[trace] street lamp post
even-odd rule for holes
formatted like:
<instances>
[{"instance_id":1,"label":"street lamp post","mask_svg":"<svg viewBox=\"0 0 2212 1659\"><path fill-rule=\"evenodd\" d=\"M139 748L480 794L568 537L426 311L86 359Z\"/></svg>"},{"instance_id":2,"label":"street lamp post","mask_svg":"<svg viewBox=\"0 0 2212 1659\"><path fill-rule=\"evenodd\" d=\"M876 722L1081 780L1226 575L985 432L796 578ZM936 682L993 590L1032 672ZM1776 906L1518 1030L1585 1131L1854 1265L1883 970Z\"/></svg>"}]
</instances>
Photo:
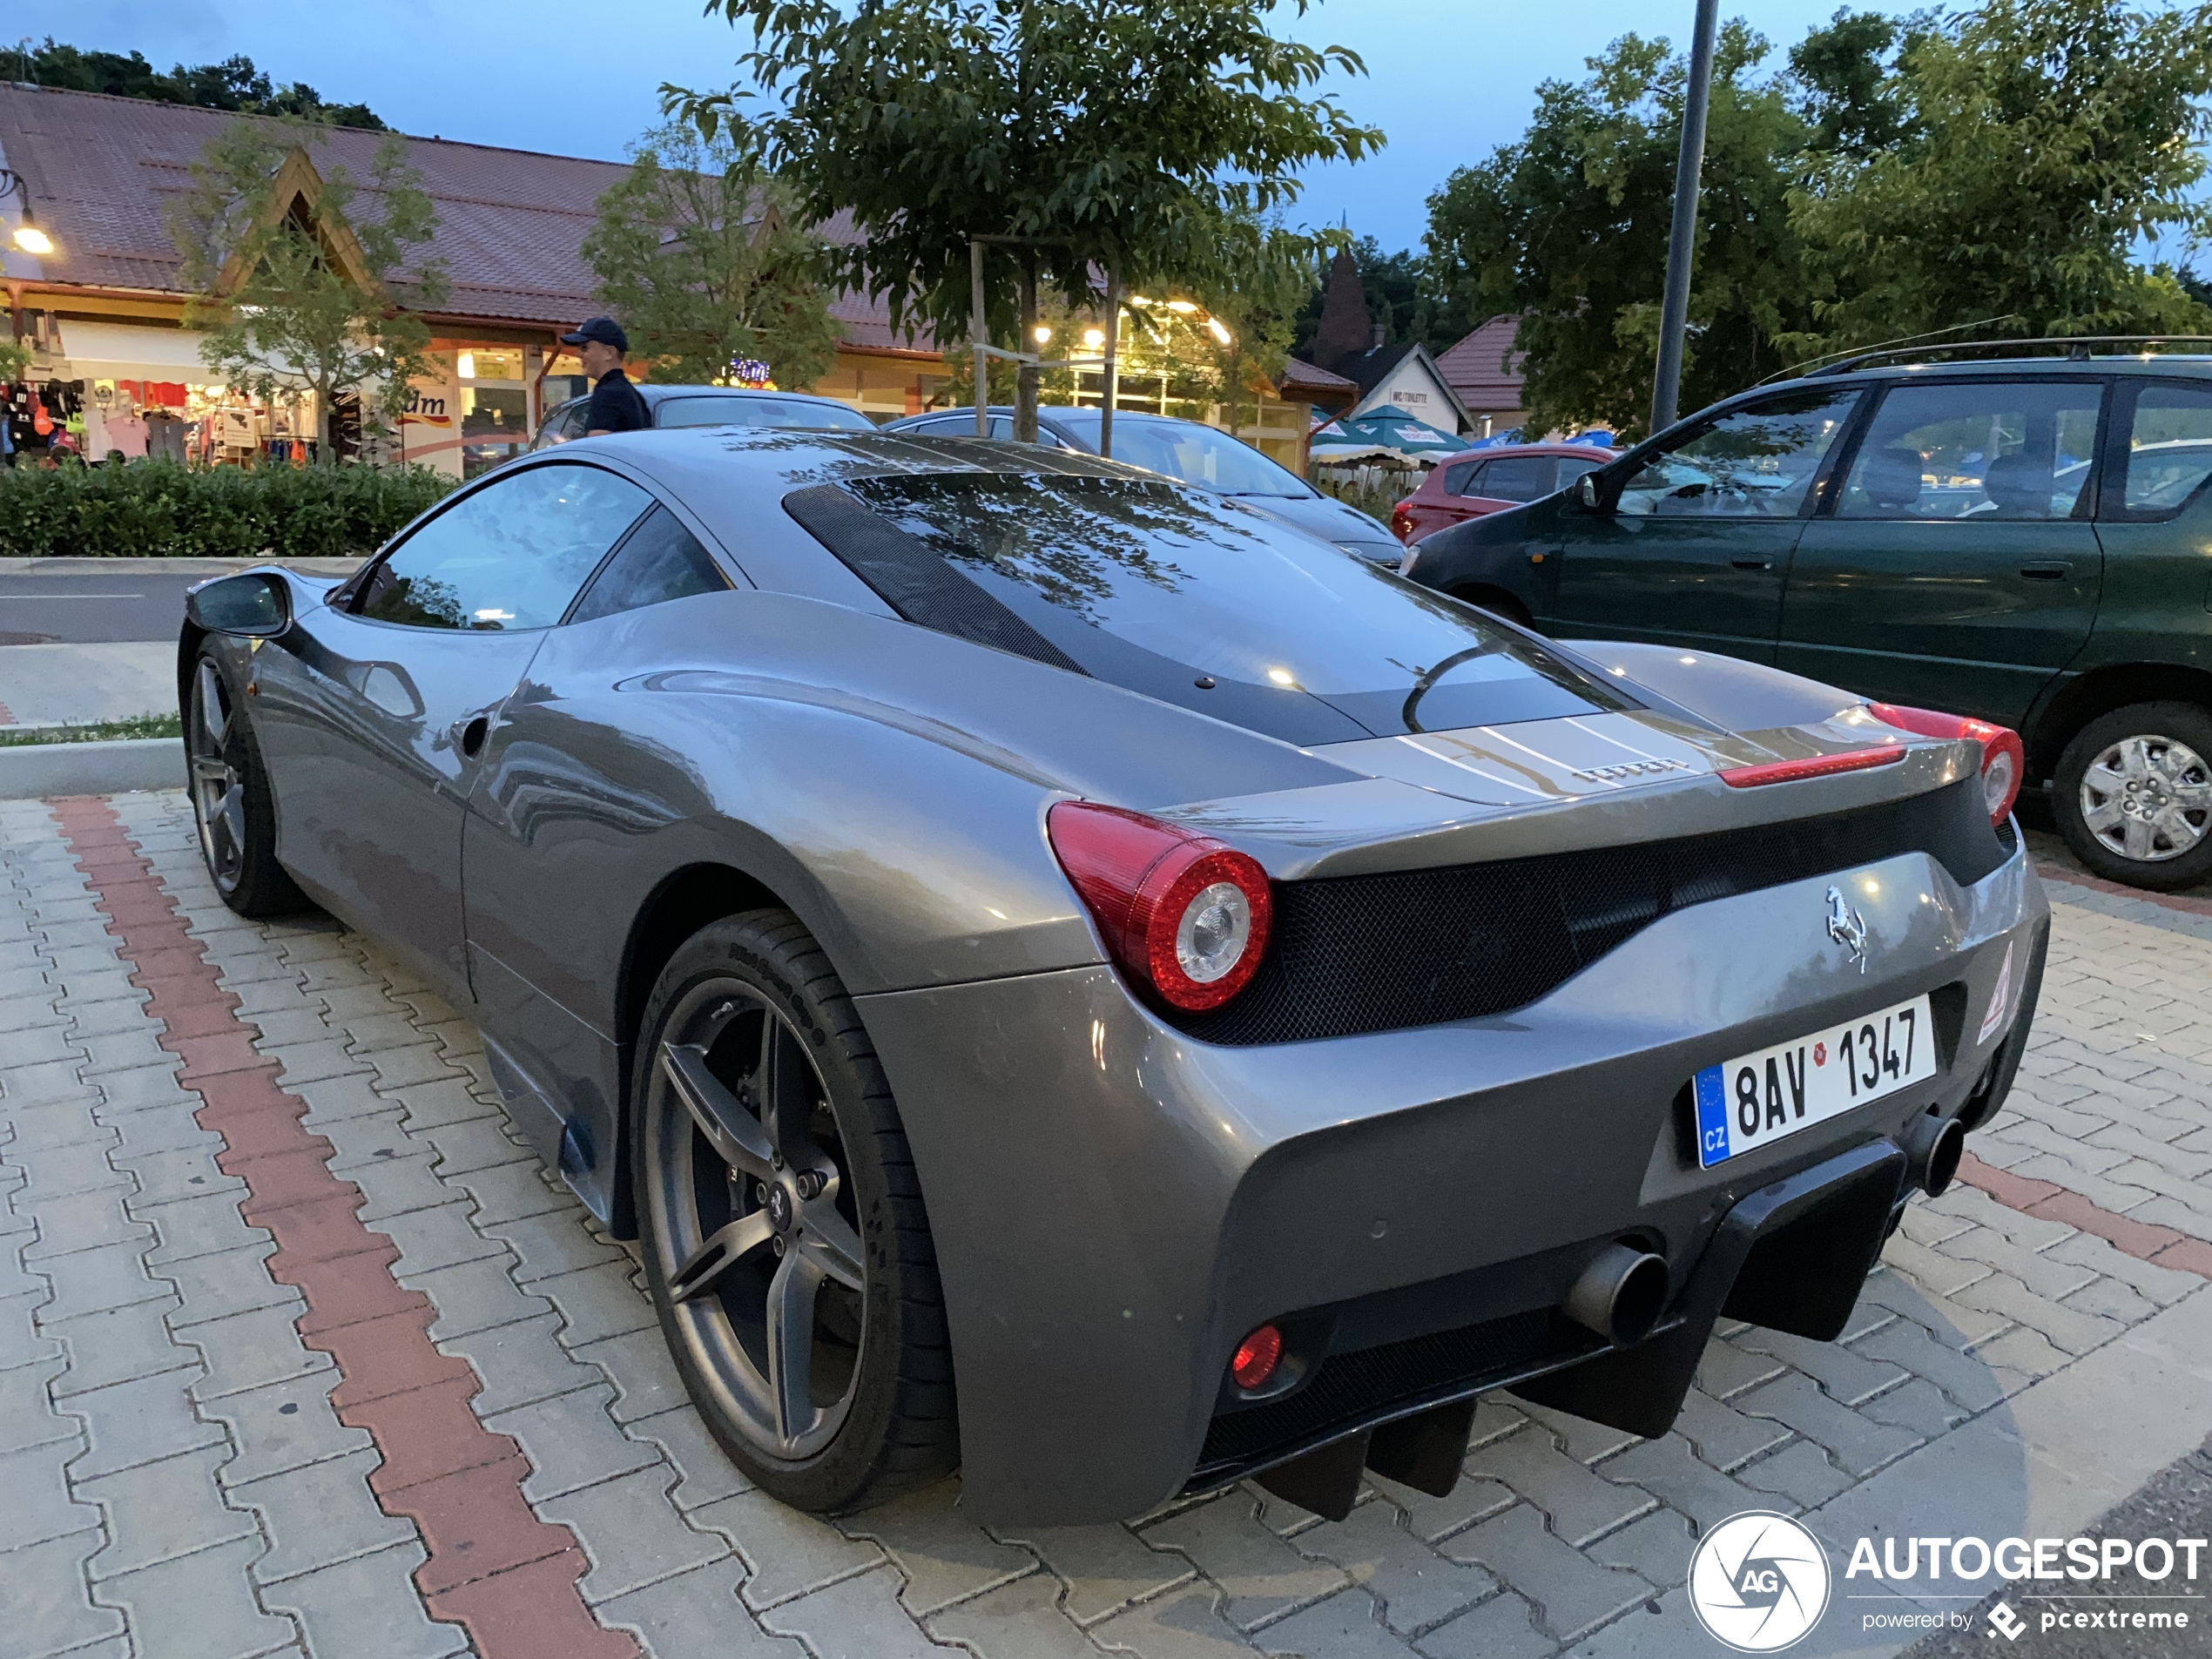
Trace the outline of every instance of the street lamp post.
<instances>
[{"instance_id":1,"label":"street lamp post","mask_svg":"<svg viewBox=\"0 0 2212 1659\"><path fill-rule=\"evenodd\" d=\"M1692 262L1716 27L1718 0L1697 0L1689 83L1686 91L1662 304L1662 322L1649 429L1655 433L1673 423L1677 413Z\"/></svg>"}]
</instances>

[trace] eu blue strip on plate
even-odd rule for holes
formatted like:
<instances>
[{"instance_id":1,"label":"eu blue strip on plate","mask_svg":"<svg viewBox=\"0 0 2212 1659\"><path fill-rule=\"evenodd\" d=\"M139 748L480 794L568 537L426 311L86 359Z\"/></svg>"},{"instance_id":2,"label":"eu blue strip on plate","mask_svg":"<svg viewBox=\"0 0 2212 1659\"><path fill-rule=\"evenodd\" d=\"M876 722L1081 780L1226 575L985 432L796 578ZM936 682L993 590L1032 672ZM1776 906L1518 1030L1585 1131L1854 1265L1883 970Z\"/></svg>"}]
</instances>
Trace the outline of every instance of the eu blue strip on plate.
<instances>
[{"instance_id":1,"label":"eu blue strip on plate","mask_svg":"<svg viewBox=\"0 0 2212 1659\"><path fill-rule=\"evenodd\" d=\"M1721 1066L1715 1065L1696 1073L1694 1082L1701 1167L1710 1167L1731 1156L1730 1124Z\"/></svg>"}]
</instances>

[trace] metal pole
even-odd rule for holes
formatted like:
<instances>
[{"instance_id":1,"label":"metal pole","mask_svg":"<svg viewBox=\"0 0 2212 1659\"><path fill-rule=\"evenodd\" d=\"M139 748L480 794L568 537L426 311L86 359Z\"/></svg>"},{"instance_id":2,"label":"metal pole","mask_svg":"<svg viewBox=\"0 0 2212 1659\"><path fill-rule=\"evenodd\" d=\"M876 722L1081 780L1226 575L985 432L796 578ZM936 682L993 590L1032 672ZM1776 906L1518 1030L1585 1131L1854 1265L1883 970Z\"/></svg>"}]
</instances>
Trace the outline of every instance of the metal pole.
<instances>
[{"instance_id":1,"label":"metal pole","mask_svg":"<svg viewBox=\"0 0 2212 1659\"><path fill-rule=\"evenodd\" d=\"M1649 428L1655 433L1675 422L1677 413L1703 158L1707 125L1718 0L1697 0L1695 30L1678 158L1676 183L1662 302L1662 325Z\"/></svg>"},{"instance_id":2,"label":"metal pole","mask_svg":"<svg viewBox=\"0 0 2212 1659\"><path fill-rule=\"evenodd\" d=\"M974 435L980 438L988 436L988 329L984 266L984 245L979 240L971 240L971 279L972 298L971 334L974 388Z\"/></svg>"},{"instance_id":3,"label":"metal pole","mask_svg":"<svg viewBox=\"0 0 2212 1659\"><path fill-rule=\"evenodd\" d=\"M1118 263L1110 263L1108 269L1103 371L1103 395L1100 436L1100 455L1111 458L1114 415L1118 396L1118 314L1121 306L1121 290Z\"/></svg>"}]
</instances>

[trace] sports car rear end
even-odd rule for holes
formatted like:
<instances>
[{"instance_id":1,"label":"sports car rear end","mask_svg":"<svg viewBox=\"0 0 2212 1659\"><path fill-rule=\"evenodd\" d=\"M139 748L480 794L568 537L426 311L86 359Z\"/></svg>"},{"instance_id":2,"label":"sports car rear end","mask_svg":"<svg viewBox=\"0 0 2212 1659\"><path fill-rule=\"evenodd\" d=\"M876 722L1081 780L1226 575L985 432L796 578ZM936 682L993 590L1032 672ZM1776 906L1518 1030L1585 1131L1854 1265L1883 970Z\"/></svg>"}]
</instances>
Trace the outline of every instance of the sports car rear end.
<instances>
[{"instance_id":1,"label":"sports car rear end","mask_svg":"<svg viewBox=\"0 0 2212 1659\"><path fill-rule=\"evenodd\" d=\"M1313 570L1310 643L1274 651L1209 590L1193 550L1161 548L1140 501L1064 492L1065 519L1020 507L1007 480L876 479L787 497L792 515L908 617L1224 721L1298 765L1256 784L1225 734L1217 793L1156 778L1106 721L1067 736L1087 783L1040 792L1037 831L1094 942L1088 964L883 989L859 999L914 1141L953 1322L968 1500L986 1518L1052 1524L1125 1517L1250 1474L1325 1514L1349 1506L1363 1467L1433 1490L1456 1480L1474 1396L1499 1386L1646 1435L1671 1423L1713 1322L1723 1313L1824 1339L1839 1332L1895 1215L1914 1189L1946 1181L1964 1130L1986 1120L2008 1088L2033 1004L2047 912L2014 835L1984 798L1984 744L1896 728L1842 693L1750 666L1636 647L1554 648L1420 595L1433 621L1476 632L1464 651L1416 637L1388 690L1361 683L1366 573ZM1074 797L1257 861L1271 910L1251 981L1217 1007L1179 1007L1128 946L1126 909L1096 893L1058 816ZM930 553L968 578L950 597Z\"/></svg>"}]
</instances>

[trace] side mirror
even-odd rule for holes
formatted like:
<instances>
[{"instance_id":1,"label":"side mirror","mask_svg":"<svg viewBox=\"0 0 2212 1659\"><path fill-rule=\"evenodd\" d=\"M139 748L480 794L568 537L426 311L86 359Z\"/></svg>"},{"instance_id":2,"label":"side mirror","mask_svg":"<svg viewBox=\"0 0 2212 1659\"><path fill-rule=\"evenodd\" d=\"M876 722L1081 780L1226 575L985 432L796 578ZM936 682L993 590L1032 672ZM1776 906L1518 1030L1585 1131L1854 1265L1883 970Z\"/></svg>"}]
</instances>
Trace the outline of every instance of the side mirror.
<instances>
[{"instance_id":1,"label":"side mirror","mask_svg":"<svg viewBox=\"0 0 2212 1659\"><path fill-rule=\"evenodd\" d=\"M249 572L216 578L189 590L185 600L185 615L193 624L209 632L241 637L266 637L283 634L292 621L289 590L281 577L270 573Z\"/></svg>"},{"instance_id":2,"label":"side mirror","mask_svg":"<svg viewBox=\"0 0 2212 1659\"><path fill-rule=\"evenodd\" d=\"M1593 473L1584 473L1575 479L1573 488L1575 501L1583 510L1595 512L1600 510L1600 493L1596 475Z\"/></svg>"}]
</instances>

